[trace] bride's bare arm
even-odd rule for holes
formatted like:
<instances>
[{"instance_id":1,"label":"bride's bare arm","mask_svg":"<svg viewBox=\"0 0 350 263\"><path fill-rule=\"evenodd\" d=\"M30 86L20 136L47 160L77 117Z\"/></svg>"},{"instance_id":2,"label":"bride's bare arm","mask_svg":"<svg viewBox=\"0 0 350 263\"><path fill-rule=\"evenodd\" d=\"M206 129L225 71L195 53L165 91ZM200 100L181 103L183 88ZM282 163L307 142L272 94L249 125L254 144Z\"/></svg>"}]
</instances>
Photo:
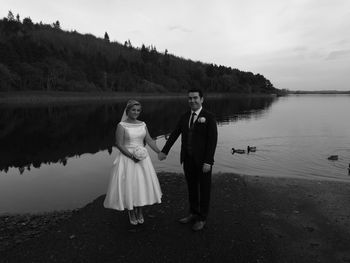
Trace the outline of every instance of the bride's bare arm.
<instances>
[{"instance_id":1,"label":"bride's bare arm","mask_svg":"<svg viewBox=\"0 0 350 263\"><path fill-rule=\"evenodd\" d=\"M161 152L160 151L156 144L155 140L153 140L149 134L147 127L146 128L146 135L145 139L147 144L149 145L151 149L157 153L157 154Z\"/></svg>"},{"instance_id":2,"label":"bride's bare arm","mask_svg":"<svg viewBox=\"0 0 350 263\"><path fill-rule=\"evenodd\" d=\"M121 152L123 154L131 159L135 159L132 153L125 147L123 143L124 141L124 137L125 131L121 124L119 124L117 125L116 134L116 146Z\"/></svg>"}]
</instances>

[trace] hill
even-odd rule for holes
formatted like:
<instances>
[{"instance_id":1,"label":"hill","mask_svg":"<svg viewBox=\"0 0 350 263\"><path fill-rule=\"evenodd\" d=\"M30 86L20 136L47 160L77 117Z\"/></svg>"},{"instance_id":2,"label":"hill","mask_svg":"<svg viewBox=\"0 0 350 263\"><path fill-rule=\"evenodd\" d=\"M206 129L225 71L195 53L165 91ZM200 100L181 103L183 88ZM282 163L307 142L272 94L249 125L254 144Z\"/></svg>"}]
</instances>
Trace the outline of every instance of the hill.
<instances>
[{"instance_id":1,"label":"hill","mask_svg":"<svg viewBox=\"0 0 350 263\"><path fill-rule=\"evenodd\" d=\"M122 44L118 42L110 42L107 31L104 38L98 38L90 34L81 34L75 31L65 31L61 29L59 20L52 24L35 23L28 17L21 20L19 14L15 18L10 10L8 16L0 20L0 91L75 91L152 92L180 92L195 87L199 87L208 92L251 93L277 93L271 82L262 75L222 66L197 62L170 54L167 50L160 52L153 46L133 47L129 40Z\"/></svg>"}]
</instances>

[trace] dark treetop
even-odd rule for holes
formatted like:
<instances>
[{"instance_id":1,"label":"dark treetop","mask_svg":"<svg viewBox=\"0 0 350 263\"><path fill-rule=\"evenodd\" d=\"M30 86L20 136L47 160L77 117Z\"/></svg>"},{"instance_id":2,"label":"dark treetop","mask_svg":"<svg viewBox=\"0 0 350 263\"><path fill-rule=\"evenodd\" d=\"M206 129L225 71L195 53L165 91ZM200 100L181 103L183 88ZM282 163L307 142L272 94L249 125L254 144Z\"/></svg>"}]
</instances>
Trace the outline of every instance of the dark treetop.
<instances>
[{"instance_id":1,"label":"dark treetop","mask_svg":"<svg viewBox=\"0 0 350 263\"><path fill-rule=\"evenodd\" d=\"M62 31L59 20L52 24L35 23L28 17L21 20L19 15L15 17L10 10L8 17L0 19L0 91L23 91L27 90L50 91L115 91L123 92L127 91L148 92L179 92L192 88L200 87L207 92L254 93L276 93L280 90L275 89L269 80L262 75L242 71L228 67L196 62L169 54L167 50L159 53L154 46L133 47L129 40L123 44L116 42L111 42L106 31L103 38L98 38L90 34L81 34L75 31Z\"/></svg>"}]
</instances>

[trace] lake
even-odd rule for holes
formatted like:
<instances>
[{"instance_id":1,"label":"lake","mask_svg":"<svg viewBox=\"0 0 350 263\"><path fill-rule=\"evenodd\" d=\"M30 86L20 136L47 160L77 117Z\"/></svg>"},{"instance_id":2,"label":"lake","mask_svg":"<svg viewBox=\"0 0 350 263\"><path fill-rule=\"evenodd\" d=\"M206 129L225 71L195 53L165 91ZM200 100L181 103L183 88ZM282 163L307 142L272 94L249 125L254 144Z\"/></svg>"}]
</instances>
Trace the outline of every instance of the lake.
<instances>
[{"instance_id":1,"label":"lake","mask_svg":"<svg viewBox=\"0 0 350 263\"><path fill-rule=\"evenodd\" d=\"M111 168L117 151L114 145L115 128L121 117L125 103L118 103L78 105L27 107L0 106L0 214L9 213L43 212L47 211L80 208L106 192ZM350 181L348 166L350 162L350 124L348 114L350 110L350 95L301 95L299 96L273 97L207 98L203 105L217 116L219 137L215 158L214 177L224 172L253 176L296 177L323 180ZM186 98L141 100L144 108L140 118L146 122L151 135L156 138L158 146L164 146L166 135L170 133L178 119L178 115L188 108ZM167 160L160 162L154 153L149 150L157 172L183 172L179 162L180 143L178 139L169 154ZM256 147L256 152L241 154L232 154L230 149L246 149L248 145ZM332 155L338 155L338 160L334 161L326 159Z\"/></svg>"}]
</instances>

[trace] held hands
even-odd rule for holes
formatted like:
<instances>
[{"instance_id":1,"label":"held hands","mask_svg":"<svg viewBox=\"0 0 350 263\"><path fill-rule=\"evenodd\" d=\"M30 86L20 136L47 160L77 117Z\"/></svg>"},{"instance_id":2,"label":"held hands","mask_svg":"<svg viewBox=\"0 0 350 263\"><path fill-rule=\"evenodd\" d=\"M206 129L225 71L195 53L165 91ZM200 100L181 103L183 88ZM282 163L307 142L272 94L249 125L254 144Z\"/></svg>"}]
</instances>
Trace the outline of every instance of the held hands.
<instances>
[{"instance_id":1,"label":"held hands","mask_svg":"<svg viewBox=\"0 0 350 263\"><path fill-rule=\"evenodd\" d=\"M161 152L159 152L158 155L158 159L161 161L166 159L167 155L165 153Z\"/></svg>"},{"instance_id":2,"label":"held hands","mask_svg":"<svg viewBox=\"0 0 350 263\"><path fill-rule=\"evenodd\" d=\"M203 173L206 173L210 171L211 169L211 165L204 163L202 169Z\"/></svg>"}]
</instances>

